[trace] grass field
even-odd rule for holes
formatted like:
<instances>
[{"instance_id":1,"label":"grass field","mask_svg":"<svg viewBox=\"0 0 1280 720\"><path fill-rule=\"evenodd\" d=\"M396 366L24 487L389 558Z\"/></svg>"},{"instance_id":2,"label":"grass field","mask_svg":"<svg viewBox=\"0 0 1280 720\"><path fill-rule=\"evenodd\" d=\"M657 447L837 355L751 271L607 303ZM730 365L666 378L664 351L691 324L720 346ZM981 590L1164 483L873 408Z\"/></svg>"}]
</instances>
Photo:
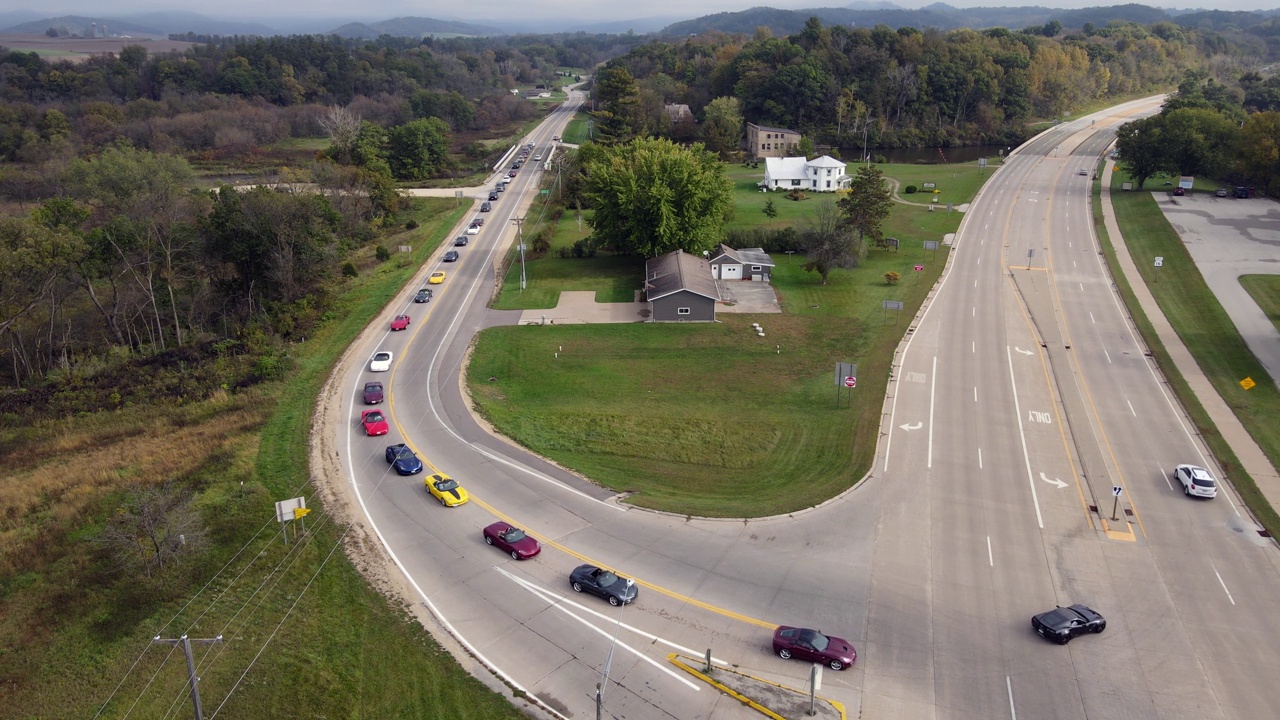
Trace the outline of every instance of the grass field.
<instances>
[{"instance_id":1,"label":"grass field","mask_svg":"<svg viewBox=\"0 0 1280 720\"><path fill-rule=\"evenodd\" d=\"M591 117L588 113L579 110L568 123L562 135L562 141L569 144L581 144L587 142L588 138L588 127Z\"/></svg>"},{"instance_id":2,"label":"grass field","mask_svg":"<svg viewBox=\"0 0 1280 720\"><path fill-rule=\"evenodd\" d=\"M1120 229L1142 277L1164 313L1205 374L1274 465L1280 465L1280 425L1273 421L1280 413L1280 394L1272 382L1262 382L1247 392L1237 384L1242 377L1268 377L1201 276L1184 245L1159 210L1152 192L1120 192L1119 187L1127 179L1118 170L1113 176L1112 199ZM1112 273L1148 346L1205 440L1257 518L1271 534L1280 534L1280 518L1232 453L1158 341L1148 320L1142 313L1115 261L1109 238L1098 223ZM1156 255L1166 259L1157 283L1154 265Z\"/></svg>"},{"instance_id":3,"label":"grass field","mask_svg":"<svg viewBox=\"0 0 1280 720\"><path fill-rule=\"evenodd\" d=\"M726 517L770 515L812 506L855 484L871 463L894 348L945 263L947 248L926 257L919 241L956 231L962 215L895 203L889 225L904 242L901 253L872 249L860 269L834 271L825 287L803 269L801 258L778 255L772 279L785 312L765 315L719 314L717 324L683 325L650 324L508 327L482 332L468 374L468 386L482 412L507 436L616 490L633 492L630 503L681 513ZM561 289L588 289L627 300L639 285L642 262L629 258L560 259L553 250L583 236L570 212L561 220L549 257L529 263L529 287L518 296L518 266L508 272L498 307L551 307ZM767 220L757 206L750 216L742 209L760 200L754 184L762 172L730 165L741 228ZM859 388L837 408L832 373L837 360L859 363ZM792 202L775 193L781 216L771 224L801 223L823 198ZM882 300L902 300L907 307L896 316L884 314ZM883 277L890 270L899 272L904 281L890 287ZM754 321L765 326L766 338L758 338L748 327ZM914 273L913 264L924 261L926 272Z\"/></svg>"},{"instance_id":4,"label":"grass field","mask_svg":"<svg viewBox=\"0 0 1280 720\"><path fill-rule=\"evenodd\" d=\"M4 568L0 577L0 714L6 717L91 718L123 680L102 718L189 716L182 657L148 641L153 634L175 635L189 628L194 638L223 633L224 644L196 648L206 718L211 716L239 683L218 717L519 718L509 701L470 676L417 625L406 620L406 612L367 585L337 545L341 534L308 488L306 455L314 403L333 365L350 341L402 286L460 216L449 200L416 201L413 215L423 226L388 243L414 245L413 256L387 262L349 282L318 333L290 351L295 366L287 380L180 405L130 408L26 428L3 428L5 443L26 432L48 451L54 438L59 449L17 468L0 468ZM173 479L193 483L214 544L188 585L132 579L100 571L92 537L126 485ZM285 546L277 535L272 502L299 494L310 497L307 541ZM194 592L224 562L228 569L201 593ZM246 675L242 675L274 632L274 638Z\"/></svg>"},{"instance_id":5,"label":"grass field","mask_svg":"<svg viewBox=\"0 0 1280 720\"><path fill-rule=\"evenodd\" d=\"M1274 275L1246 275L1239 278L1241 284L1264 312L1272 323L1280 331L1280 276Z\"/></svg>"}]
</instances>

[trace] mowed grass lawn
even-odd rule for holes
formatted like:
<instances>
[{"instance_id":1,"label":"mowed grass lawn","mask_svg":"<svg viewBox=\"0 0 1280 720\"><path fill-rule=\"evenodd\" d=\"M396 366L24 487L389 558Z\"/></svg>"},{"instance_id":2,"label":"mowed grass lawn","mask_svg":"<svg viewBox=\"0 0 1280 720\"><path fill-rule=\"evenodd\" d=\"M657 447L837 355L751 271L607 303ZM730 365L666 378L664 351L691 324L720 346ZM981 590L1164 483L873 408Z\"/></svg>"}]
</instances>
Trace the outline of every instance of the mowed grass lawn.
<instances>
[{"instance_id":1,"label":"mowed grass lawn","mask_svg":"<svg viewBox=\"0 0 1280 720\"><path fill-rule=\"evenodd\" d=\"M925 255L920 241L956 231L962 215L896 203L888 226L903 240L902 252L873 249L858 269L834 271L824 287L816 274L804 272L802 257L778 254L773 279L784 313L760 315L719 314L716 324L648 324L504 327L482 332L468 372L468 386L481 411L504 435L615 490L633 492L630 503L684 514L729 517L773 515L812 506L853 485L867 471L873 456L893 351L944 264L947 248ZM569 212L560 220L551 255L529 264L529 285L523 297L544 297L549 308L560 289L597 289L597 297L631 295L639 286L644 264L639 259L611 257L560 259L553 250L586 235ZM837 400L833 365L839 360L859 363L858 388ZM800 224L819 203L835 200L830 194L801 202L785 201L778 193L778 206L791 205L790 222ZM498 307L518 307L518 266L507 274ZM753 182L737 182L738 218L745 203L758 197ZM885 315L882 300L903 300L904 311ZM900 272L902 281L890 287L883 277L889 270ZM761 339L749 327L761 322L767 335ZM915 274L913 266L922 261L927 270Z\"/></svg>"},{"instance_id":2,"label":"mowed grass lawn","mask_svg":"<svg viewBox=\"0 0 1280 720\"><path fill-rule=\"evenodd\" d=\"M1239 278L1240 283L1264 312L1270 321L1280 330L1280 276L1274 275L1246 275Z\"/></svg>"},{"instance_id":3,"label":"mowed grass lawn","mask_svg":"<svg viewBox=\"0 0 1280 720\"><path fill-rule=\"evenodd\" d=\"M1197 361L1200 368L1274 465L1280 466L1280 424L1274 421L1280 414L1280 392L1244 342L1220 303L1205 283L1189 253L1157 205L1156 197L1162 197L1163 186L1160 191L1124 192L1118 188L1127 179L1119 171L1113 175L1112 199L1120 229L1139 271L1167 318ZM1202 434L1206 436L1227 473L1261 521L1273 533L1280 532L1280 519L1223 443L1206 417L1196 419ZM1248 376L1260 381L1253 389L1245 391L1238 382ZM1154 259L1157 255L1165 258L1157 281Z\"/></svg>"}]
</instances>

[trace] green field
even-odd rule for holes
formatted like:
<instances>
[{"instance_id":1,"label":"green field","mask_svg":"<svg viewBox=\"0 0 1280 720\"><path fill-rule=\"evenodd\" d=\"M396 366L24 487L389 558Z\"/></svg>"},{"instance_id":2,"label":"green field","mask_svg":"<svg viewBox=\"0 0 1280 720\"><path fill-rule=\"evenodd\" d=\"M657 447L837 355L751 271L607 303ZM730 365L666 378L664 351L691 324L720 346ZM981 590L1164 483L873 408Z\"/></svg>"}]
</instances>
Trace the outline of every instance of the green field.
<instances>
[{"instance_id":1,"label":"green field","mask_svg":"<svg viewBox=\"0 0 1280 720\"><path fill-rule=\"evenodd\" d=\"M591 118L590 114L583 111L578 111L568 123L562 135L562 141L569 144L581 144L588 141L589 125Z\"/></svg>"},{"instance_id":2,"label":"green field","mask_svg":"<svg viewBox=\"0 0 1280 720\"><path fill-rule=\"evenodd\" d=\"M1244 377L1269 378L1240 336L1213 293L1209 289L1176 232L1160 212L1155 198L1162 193L1120 191L1121 183L1128 180L1119 170L1113 175L1112 200L1120 230L1144 282L1212 385L1229 405L1274 466L1280 466L1280 426L1273 419L1280 415L1280 393L1273 382L1263 381L1247 392L1238 383ZM1115 262L1109 239L1100 231L1114 276L1145 340L1201 434L1256 517L1271 534L1280 534L1280 518L1236 459L1158 341ZM1163 256L1166 260L1158 272L1154 265L1155 256Z\"/></svg>"},{"instance_id":3,"label":"green field","mask_svg":"<svg viewBox=\"0 0 1280 720\"><path fill-rule=\"evenodd\" d=\"M628 502L672 512L723 517L772 515L812 506L855 484L867 470L873 457L893 350L945 263L947 248L926 256L919 241L956 231L962 215L895 203L888 225L903 242L902 252L872 249L859 269L833 271L828 286L803 269L803 259L778 254L772 279L784 313L761 315L719 314L716 324L683 325L649 324L507 327L482 332L468 374L468 386L481 411L504 435L617 491L634 492ZM582 237L571 211L560 220L550 256L528 263L529 287L519 295L517 266L508 270L497 308L552 307L560 290L596 290L598 299L630 300L642 277L639 259L610 257L560 259L553 249ZM738 166L728 166L735 183L736 227L748 227L766 222L754 183L763 175ZM775 193L780 215L770 226L803 222L819 203L834 201L834 194L794 203ZM859 387L837 407L832 373L835 361L859 362ZM883 300L902 300L907 308L894 317L881 309ZM902 281L890 287L883 277L890 270L901 273ZM748 328L753 321L763 324L767 335L760 339ZM971 199L957 194L954 203ZM922 261L926 271L912 271Z\"/></svg>"},{"instance_id":4,"label":"green field","mask_svg":"<svg viewBox=\"0 0 1280 720\"><path fill-rule=\"evenodd\" d=\"M122 682L101 718L191 716L183 661L149 640L157 631L169 638L189 628L193 637L226 636L223 645L195 647L206 717L457 718L520 718L510 700L471 676L395 603L368 585L341 550L342 531L312 494L306 456L316 398L340 355L374 315L399 291L462 214L450 201L420 200L402 219L416 218L423 225L386 243L413 245L414 253L371 266L346 284L328 314L333 318L289 354L294 367L287 380L181 404L134 407L44 423L37 437L30 428L2 426L0 439L7 447L27 436L43 438L20 466L0 468L5 488L0 526L5 571L0 576L0 708L3 717L92 718ZM91 538L125 486L142 478L152 482L178 476L200 489L196 504L209 524L212 546L188 579L169 574L149 580L103 572ZM275 535L273 500L308 495L307 537L287 546ZM39 571L14 574L13 568L30 555L43 558ZM209 587L196 592L224 563L228 566Z\"/></svg>"}]
</instances>

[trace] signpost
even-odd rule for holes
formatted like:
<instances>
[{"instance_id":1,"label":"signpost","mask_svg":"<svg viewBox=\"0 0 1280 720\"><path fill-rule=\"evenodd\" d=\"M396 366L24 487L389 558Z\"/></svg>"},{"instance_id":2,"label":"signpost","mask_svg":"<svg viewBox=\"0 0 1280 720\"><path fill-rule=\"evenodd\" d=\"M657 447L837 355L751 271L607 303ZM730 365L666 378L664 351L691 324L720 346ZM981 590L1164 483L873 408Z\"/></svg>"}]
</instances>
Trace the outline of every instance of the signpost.
<instances>
[{"instance_id":1,"label":"signpost","mask_svg":"<svg viewBox=\"0 0 1280 720\"><path fill-rule=\"evenodd\" d=\"M1112 487L1112 492L1114 497L1113 505L1112 522L1117 521L1117 517L1118 501L1123 492L1123 488L1117 485Z\"/></svg>"},{"instance_id":2,"label":"signpost","mask_svg":"<svg viewBox=\"0 0 1280 720\"><path fill-rule=\"evenodd\" d=\"M1154 282L1158 282L1158 274L1158 269L1162 267L1164 259L1163 256L1156 256L1154 260L1154 266L1157 270L1155 274L1155 278Z\"/></svg>"},{"instance_id":3,"label":"signpost","mask_svg":"<svg viewBox=\"0 0 1280 720\"><path fill-rule=\"evenodd\" d=\"M856 387L856 377L852 376L844 378L843 382L845 387L850 388Z\"/></svg>"},{"instance_id":4,"label":"signpost","mask_svg":"<svg viewBox=\"0 0 1280 720\"><path fill-rule=\"evenodd\" d=\"M847 388L852 389L856 387L856 381L857 367L856 363L837 362L835 367L836 407L839 408L839 406L841 388Z\"/></svg>"},{"instance_id":5,"label":"signpost","mask_svg":"<svg viewBox=\"0 0 1280 720\"><path fill-rule=\"evenodd\" d=\"M901 311L903 308L903 301L886 300L881 302L885 313L885 320L887 321L888 312L891 310L896 311ZM895 324L897 315L895 313Z\"/></svg>"}]
</instances>

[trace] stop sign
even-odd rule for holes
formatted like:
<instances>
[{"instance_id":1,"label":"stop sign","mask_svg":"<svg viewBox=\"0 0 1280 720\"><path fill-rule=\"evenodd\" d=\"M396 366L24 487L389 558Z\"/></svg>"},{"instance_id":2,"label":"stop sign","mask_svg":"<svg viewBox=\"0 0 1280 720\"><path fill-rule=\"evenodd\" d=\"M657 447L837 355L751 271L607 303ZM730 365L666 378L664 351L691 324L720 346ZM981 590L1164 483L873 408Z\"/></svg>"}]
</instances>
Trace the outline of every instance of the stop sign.
<instances>
[{"instance_id":1,"label":"stop sign","mask_svg":"<svg viewBox=\"0 0 1280 720\"><path fill-rule=\"evenodd\" d=\"M856 377L848 376L844 378L844 385L847 387L852 388L856 386Z\"/></svg>"}]
</instances>

